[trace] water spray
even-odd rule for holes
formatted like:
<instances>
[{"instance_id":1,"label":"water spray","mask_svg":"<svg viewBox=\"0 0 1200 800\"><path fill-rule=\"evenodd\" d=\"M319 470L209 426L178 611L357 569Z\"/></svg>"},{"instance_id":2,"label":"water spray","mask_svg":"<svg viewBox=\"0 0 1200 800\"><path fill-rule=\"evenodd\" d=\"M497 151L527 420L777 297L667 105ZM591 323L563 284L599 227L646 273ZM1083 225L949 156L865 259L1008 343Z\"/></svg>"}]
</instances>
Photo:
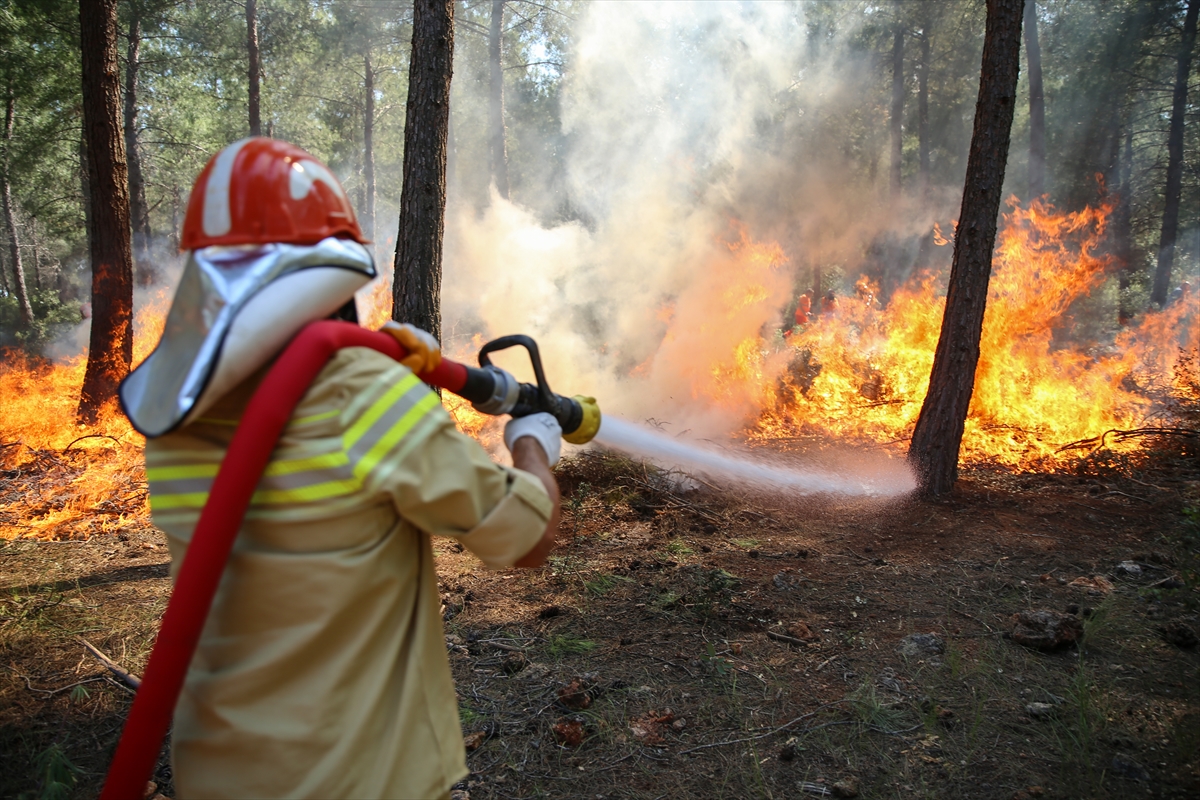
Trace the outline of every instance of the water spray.
<instances>
[{"instance_id":1,"label":"water spray","mask_svg":"<svg viewBox=\"0 0 1200 800\"><path fill-rule=\"evenodd\" d=\"M596 398L581 396L567 397L552 393L546 379L536 341L526 335L511 335L494 340L481 347L478 369L450 362L455 377L438 384L472 402L478 412L493 415L510 414L513 418L544 411L553 414L562 426L564 441L582 445L594 439L600 445L652 461L661 466L711 478L723 483L801 495L826 494L882 498L906 494L916 487L915 479L906 465L884 463L867 470L796 469L770 465L744 454L733 454L685 442L610 415L602 417ZM510 373L491 364L490 353L517 346L526 348L537 383L519 383Z\"/></svg>"},{"instance_id":2,"label":"water spray","mask_svg":"<svg viewBox=\"0 0 1200 800\"><path fill-rule=\"evenodd\" d=\"M609 416L604 421L595 439L598 444L649 460L663 467L680 469L687 473L706 476L723 483L738 485L765 491L781 491L796 495L833 494L842 496L883 498L903 495L916 488L916 481L907 466L894 462L885 462L868 469L797 469L770 465L746 455L723 452L671 437L664 433Z\"/></svg>"}]
</instances>

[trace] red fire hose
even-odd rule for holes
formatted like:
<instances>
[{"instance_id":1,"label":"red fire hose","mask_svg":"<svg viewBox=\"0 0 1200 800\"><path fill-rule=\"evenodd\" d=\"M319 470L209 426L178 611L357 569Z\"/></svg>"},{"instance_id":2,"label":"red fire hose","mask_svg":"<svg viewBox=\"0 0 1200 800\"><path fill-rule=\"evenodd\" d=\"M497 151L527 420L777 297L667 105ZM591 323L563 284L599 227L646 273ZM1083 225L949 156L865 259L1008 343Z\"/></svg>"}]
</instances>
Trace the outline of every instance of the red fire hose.
<instances>
[{"instance_id":1,"label":"red fire hose","mask_svg":"<svg viewBox=\"0 0 1200 800\"><path fill-rule=\"evenodd\" d=\"M249 403L221 465L183 561L156 640L102 791L101 800L142 800L145 787L155 765L180 692L228 557L260 478L293 411L318 374L337 350L346 347L368 347L398 360L408 354L390 334L371 331L346 322L322 321L310 324L297 335L274 364ZM436 369L419 376L426 383L453 391L461 389L467 379L467 367L444 358Z\"/></svg>"}]
</instances>

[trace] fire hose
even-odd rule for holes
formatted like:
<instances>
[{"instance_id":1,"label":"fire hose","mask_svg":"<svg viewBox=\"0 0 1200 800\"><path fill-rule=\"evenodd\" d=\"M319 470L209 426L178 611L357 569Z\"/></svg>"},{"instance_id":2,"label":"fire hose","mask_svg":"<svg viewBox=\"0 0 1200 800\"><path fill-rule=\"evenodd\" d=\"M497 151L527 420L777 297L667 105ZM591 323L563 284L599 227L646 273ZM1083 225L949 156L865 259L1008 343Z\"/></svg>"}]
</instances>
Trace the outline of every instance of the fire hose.
<instances>
[{"instance_id":1,"label":"fire hose","mask_svg":"<svg viewBox=\"0 0 1200 800\"><path fill-rule=\"evenodd\" d=\"M274 363L249 402L221 464L183 560L159 632L106 779L100 800L141 800L158 755L224 568L259 480L294 409L316 377L336 351L345 347L368 347L399 361L408 353L390 334L365 329L351 323L325 320L308 325L293 340ZM529 336L504 336L485 345L479 353L480 369L443 358L437 368L417 376L428 384L448 390L472 402L481 413L520 416L546 411L560 422L566 441L583 445L599 431L601 416L594 398L554 395L546 382L536 343ZM489 354L515 345L527 348L537 383L518 383L511 374L492 365Z\"/></svg>"}]
</instances>

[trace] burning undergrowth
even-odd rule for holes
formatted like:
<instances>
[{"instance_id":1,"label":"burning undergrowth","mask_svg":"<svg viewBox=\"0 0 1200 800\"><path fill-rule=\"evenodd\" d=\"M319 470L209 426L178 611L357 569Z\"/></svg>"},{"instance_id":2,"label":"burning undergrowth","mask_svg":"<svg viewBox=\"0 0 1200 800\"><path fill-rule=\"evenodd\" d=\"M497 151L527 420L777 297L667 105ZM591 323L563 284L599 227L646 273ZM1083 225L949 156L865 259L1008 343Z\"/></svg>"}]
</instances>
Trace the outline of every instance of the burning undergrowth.
<instances>
[{"instance_id":1,"label":"burning undergrowth","mask_svg":"<svg viewBox=\"0 0 1200 800\"><path fill-rule=\"evenodd\" d=\"M1022 209L1013 200L997 245L972 402L963 439L963 461L1055 471L1077 459L1077 448L1068 447L1108 431L1169 426L1189 393L1181 346L1196 341L1198 317L1196 299L1187 297L1112 334L1089 338L1078 334L1077 308L1110 277L1110 261L1101 255L1107 208L1061 213L1039 202ZM776 391L750 429L750 439L760 443L814 434L846 440L901 444L911 436L923 399L944 312L943 277L926 274L914 278L881 307L869 282L860 281L857 292L775 345L790 357ZM1127 449L1136 445L1113 440L1104 445Z\"/></svg>"},{"instance_id":2,"label":"burning undergrowth","mask_svg":"<svg viewBox=\"0 0 1200 800\"><path fill-rule=\"evenodd\" d=\"M875 286L865 276L832 307L789 331L764 323L791 300L784 288L787 258L778 244L754 242L742 226L733 225L704 274L670 302L657 304L657 346L627 366L602 403L608 412L632 393L654 399L665 415L687 420L715 414L744 420L733 435L711 441L717 449L781 453L819 463L847 444L901 458L920 409L940 329L945 277L936 273L918 274L880 304ZM1125 327L1087 328L1079 310L1111 277L1111 263L1103 254L1107 208L1062 213L1038 202L1025 209L1012 202L998 241L974 394L963 443L962 463L1020 470L1123 470L1133 467L1145 445L1166 443L1185 456L1195 451L1200 404L1195 350L1182 349L1200 334L1197 297L1187 295ZM57 365L10 353L0 371L0 393L4 398L0 464L7 481L0 502L0 536L75 539L113 530L128 522L149 523L139 437L114 409L92 428L76 425L73 414L85 363L81 357ZM444 402L463 430L499 452L500 424L448 394ZM165 295L138 312L137 359L148 353L162 324ZM362 302L370 320L385 314L391 294L382 280ZM450 329L460 343L449 348L460 359L469 361L484 339ZM625 358L614 349L599 353L610 372ZM658 422L673 437L687 438L688 431ZM569 372L549 368L558 385Z\"/></svg>"}]
</instances>

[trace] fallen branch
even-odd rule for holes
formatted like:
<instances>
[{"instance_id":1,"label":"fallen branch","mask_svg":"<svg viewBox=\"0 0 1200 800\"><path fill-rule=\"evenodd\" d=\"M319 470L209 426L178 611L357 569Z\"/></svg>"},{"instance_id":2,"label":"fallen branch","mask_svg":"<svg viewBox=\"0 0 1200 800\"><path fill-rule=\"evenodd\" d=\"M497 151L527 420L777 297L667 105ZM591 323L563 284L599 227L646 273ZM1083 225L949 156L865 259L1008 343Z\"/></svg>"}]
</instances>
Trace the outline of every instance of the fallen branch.
<instances>
[{"instance_id":1,"label":"fallen branch","mask_svg":"<svg viewBox=\"0 0 1200 800\"><path fill-rule=\"evenodd\" d=\"M699 745L695 747L680 751L679 756L710 748L753 741L769 737L781 732L801 720L812 716L817 712L813 712L790 722L774 730L754 736ZM861 724L859 720L836 720L801 729L795 732L802 735L832 726L851 725ZM923 726L922 723L908 728L894 731L871 725L866 726L869 730L890 735L898 735L909 732Z\"/></svg>"},{"instance_id":2,"label":"fallen branch","mask_svg":"<svg viewBox=\"0 0 1200 800\"><path fill-rule=\"evenodd\" d=\"M767 631L766 633L769 638L790 644L801 645L807 644L804 640L784 634L771 631Z\"/></svg>"},{"instance_id":3,"label":"fallen branch","mask_svg":"<svg viewBox=\"0 0 1200 800\"><path fill-rule=\"evenodd\" d=\"M1100 496L1106 496L1117 495L1137 500L1143 502L1153 504L1153 501L1146 498L1130 494L1116 490L1111 490Z\"/></svg>"},{"instance_id":4,"label":"fallen branch","mask_svg":"<svg viewBox=\"0 0 1200 800\"><path fill-rule=\"evenodd\" d=\"M99 438L105 438L114 442L115 444L120 445L120 440L110 435L104 434L89 434L76 438L60 452L65 453L71 449L75 444L86 439Z\"/></svg>"},{"instance_id":5,"label":"fallen branch","mask_svg":"<svg viewBox=\"0 0 1200 800\"><path fill-rule=\"evenodd\" d=\"M141 686L141 677L129 672L120 666L104 653L82 637L76 637L79 642L85 646L95 658L99 661L127 686L135 690Z\"/></svg>"},{"instance_id":6,"label":"fallen branch","mask_svg":"<svg viewBox=\"0 0 1200 800\"><path fill-rule=\"evenodd\" d=\"M1105 446L1110 435L1118 442L1124 441L1128 439L1158 436L1175 436L1200 439L1200 430L1168 427L1149 427L1129 430L1109 429L1099 436L1076 441L1062 446L1055 452L1061 452L1072 449L1084 449L1088 448L1095 450Z\"/></svg>"}]
</instances>

